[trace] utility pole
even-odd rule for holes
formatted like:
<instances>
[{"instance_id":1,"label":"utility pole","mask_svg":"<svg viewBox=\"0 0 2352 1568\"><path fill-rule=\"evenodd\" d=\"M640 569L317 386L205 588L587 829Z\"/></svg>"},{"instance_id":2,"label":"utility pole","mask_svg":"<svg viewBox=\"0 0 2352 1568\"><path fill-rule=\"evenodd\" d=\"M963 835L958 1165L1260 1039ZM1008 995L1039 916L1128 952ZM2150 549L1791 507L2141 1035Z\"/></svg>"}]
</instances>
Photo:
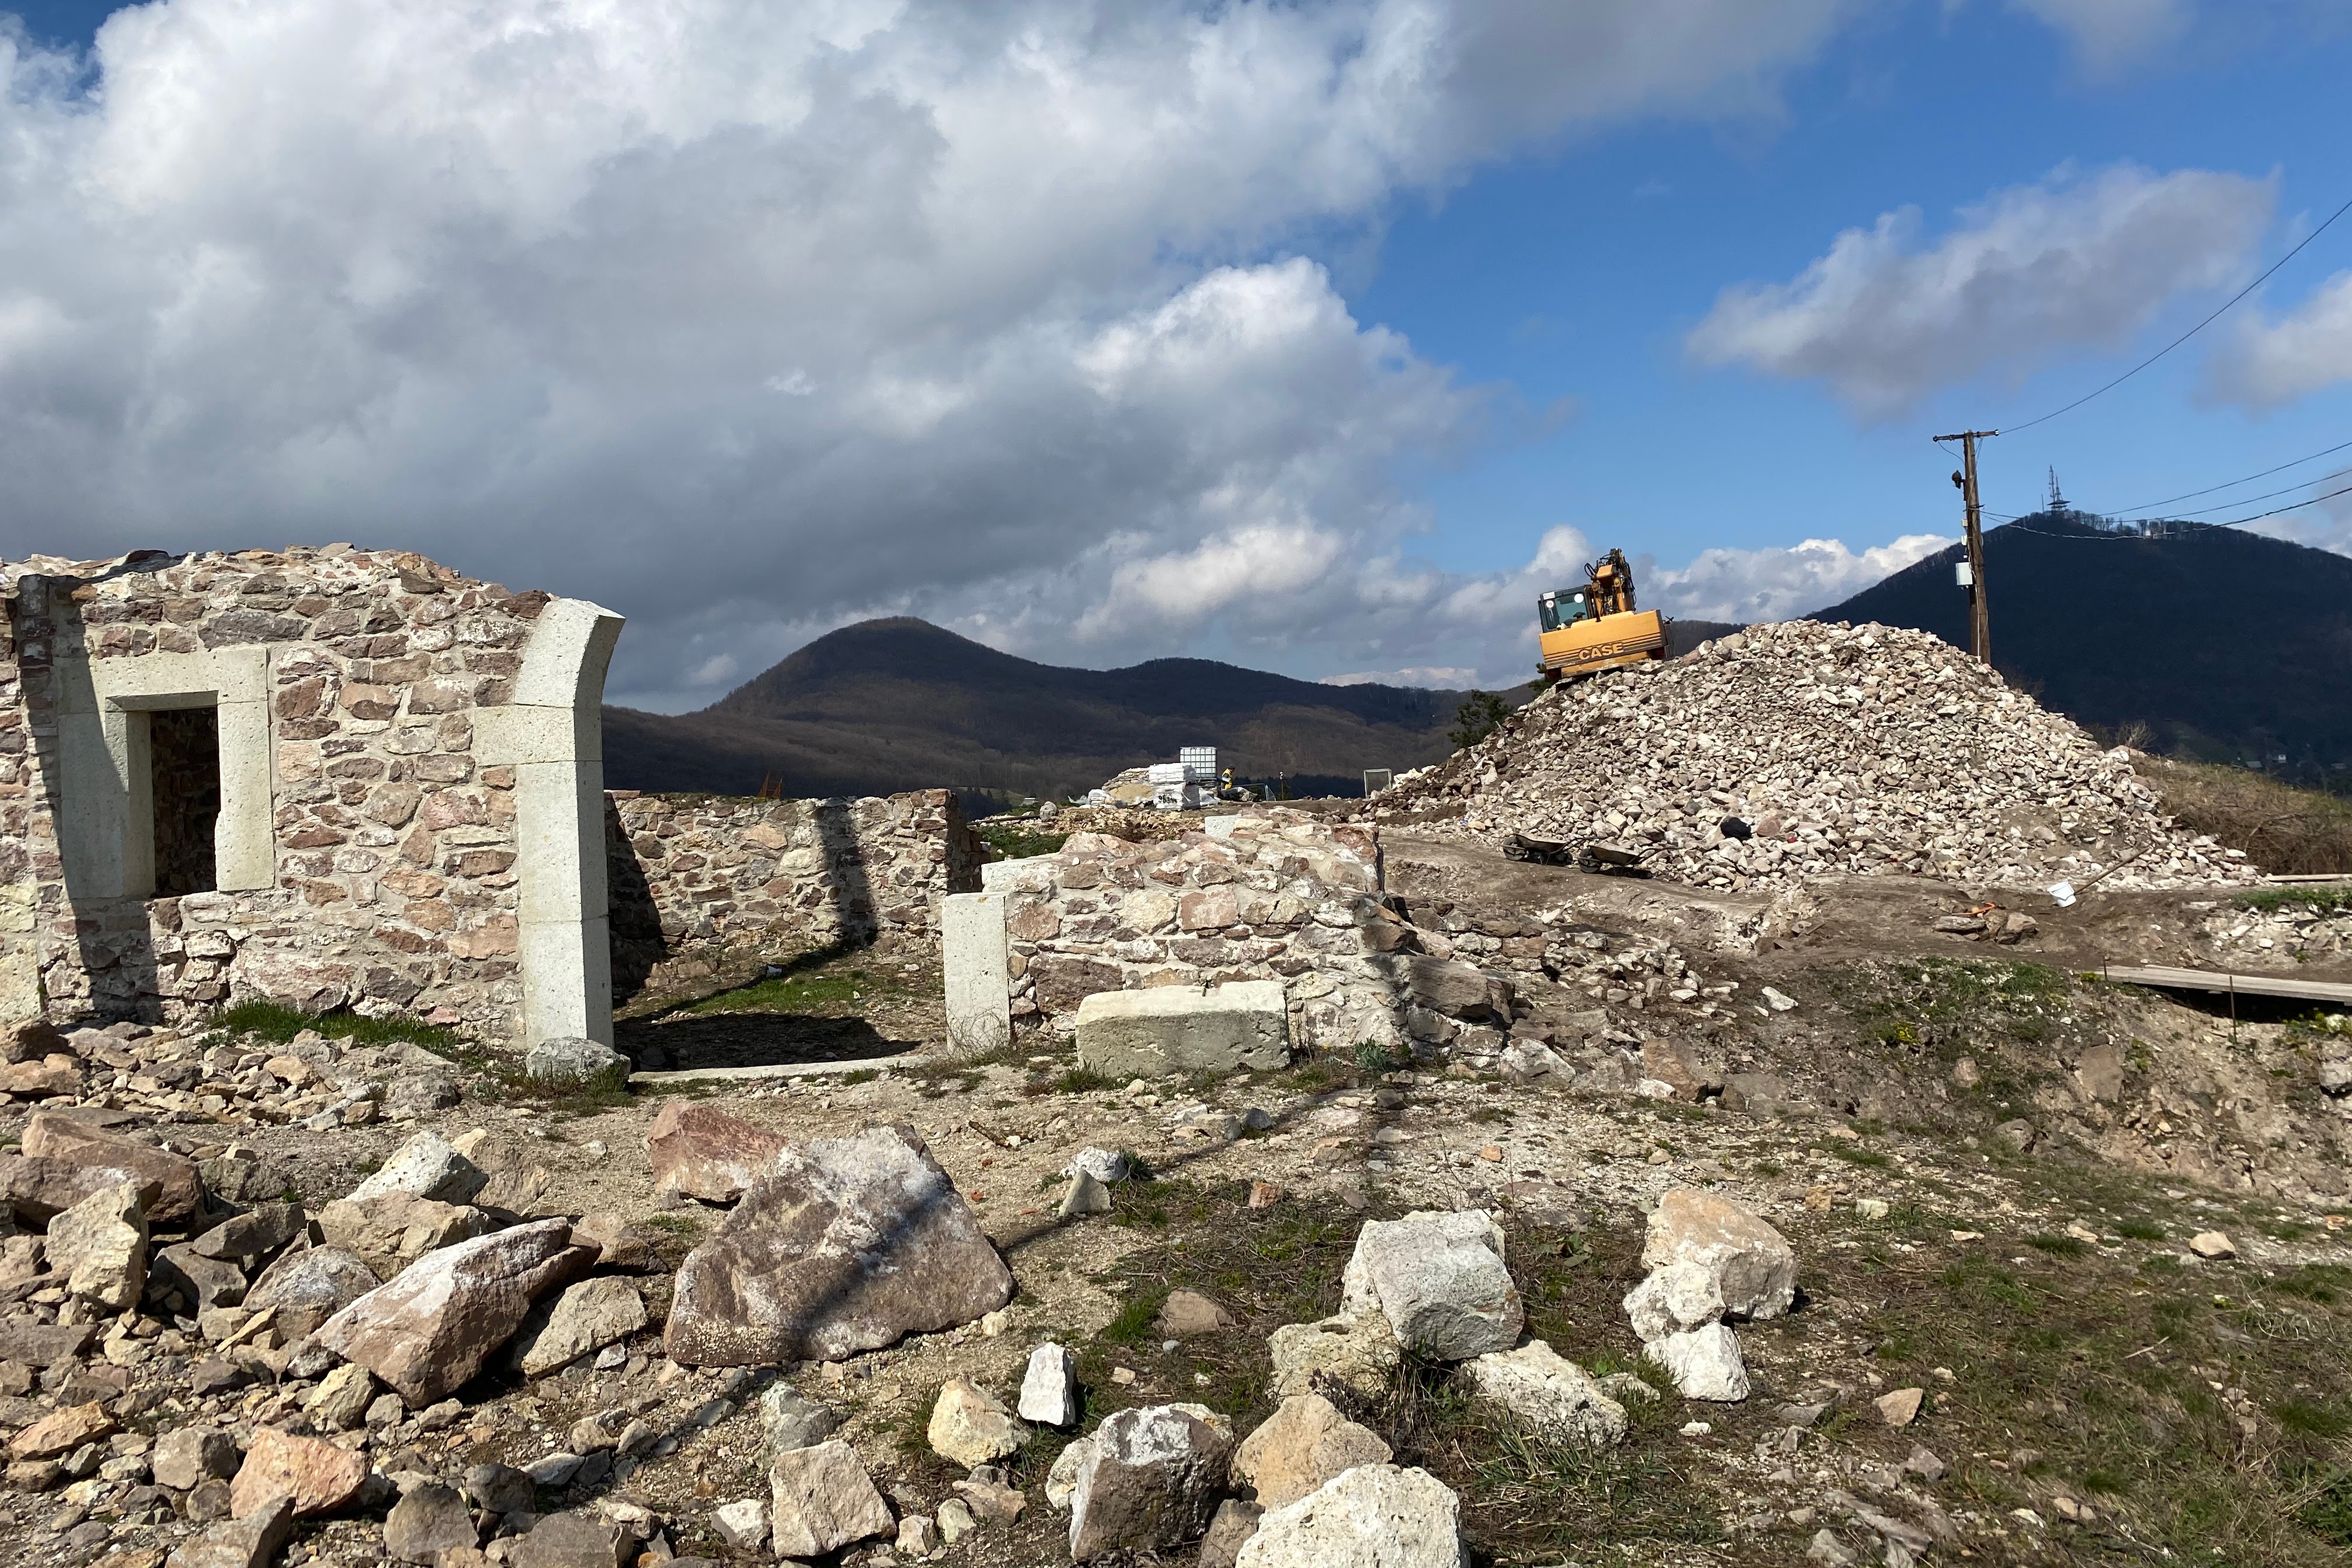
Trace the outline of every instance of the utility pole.
<instances>
[{"instance_id":1,"label":"utility pole","mask_svg":"<svg viewBox=\"0 0 2352 1568\"><path fill-rule=\"evenodd\" d=\"M1990 668L1990 637L1977 467L1977 441L1997 436L2000 432L1969 430L1935 437L1937 442L1958 440L1963 444L1964 468L1951 476L1955 486L1961 489L1964 498L1966 546L1969 571L1970 629L1973 656Z\"/></svg>"}]
</instances>

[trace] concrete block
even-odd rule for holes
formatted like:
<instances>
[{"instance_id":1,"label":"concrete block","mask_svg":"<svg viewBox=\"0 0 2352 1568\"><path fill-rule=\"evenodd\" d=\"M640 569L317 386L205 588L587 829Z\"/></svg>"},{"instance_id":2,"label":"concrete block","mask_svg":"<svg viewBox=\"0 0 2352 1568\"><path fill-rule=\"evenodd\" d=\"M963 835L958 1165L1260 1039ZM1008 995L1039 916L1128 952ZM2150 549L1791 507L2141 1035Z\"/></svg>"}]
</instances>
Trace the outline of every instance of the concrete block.
<instances>
[{"instance_id":1,"label":"concrete block","mask_svg":"<svg viewBox=\"0 0 2352 1568\"><path fill-rule=\"evenodd\" d=\"M1202 990L1181 985L1100 992L1084 997L1076 1015L1076 1047L1080 1067L1114 1079L1228 1072L1240 1068L1265 1070L1286 1066L1290 1052L1286 1004L1280 981L1235 982Z\"/></svg>"},{"instance_id":2,"label":"concrete block","mask_svg":"<svg viewBox=\"0 0 2352 1568\"><path fill-rule=\"evenodd\" d=\"M942 900L943 968L950 1050L967 1056L1003 1049L1011 1041L1005 893L992 892L950 894Z\"/></svg>"}]
</instances>

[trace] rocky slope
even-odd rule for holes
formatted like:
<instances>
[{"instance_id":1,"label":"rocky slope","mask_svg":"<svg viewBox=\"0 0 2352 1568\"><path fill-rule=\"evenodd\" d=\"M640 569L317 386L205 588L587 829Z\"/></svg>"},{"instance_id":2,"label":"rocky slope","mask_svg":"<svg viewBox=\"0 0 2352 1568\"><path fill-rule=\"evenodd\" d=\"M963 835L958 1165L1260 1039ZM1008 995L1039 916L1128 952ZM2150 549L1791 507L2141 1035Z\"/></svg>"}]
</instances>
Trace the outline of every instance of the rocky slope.
<instances>
[{"instance_id":1,"label":"rocky slope","mask_svg":"<svg viewBox=\"0 0 2352 1568\"><path fill-rule=\"evenodd\" d=\"M2121 888L2243 881L2254 875L2237 854L2173 827L2127 763L1936 637L1899 628L1788 622L1717 638L1686 658L1552 687L1486 741L1382 795L1372 813L1377 821L1459 818L1459 831L1505 844L1517 833L1580 846L1598 840L1636 849L1651 873L1701 887L1790 886L1819 874L1928 873L1982 887L2033 887L2063 879Z\"/></svg>"}]
</instances>

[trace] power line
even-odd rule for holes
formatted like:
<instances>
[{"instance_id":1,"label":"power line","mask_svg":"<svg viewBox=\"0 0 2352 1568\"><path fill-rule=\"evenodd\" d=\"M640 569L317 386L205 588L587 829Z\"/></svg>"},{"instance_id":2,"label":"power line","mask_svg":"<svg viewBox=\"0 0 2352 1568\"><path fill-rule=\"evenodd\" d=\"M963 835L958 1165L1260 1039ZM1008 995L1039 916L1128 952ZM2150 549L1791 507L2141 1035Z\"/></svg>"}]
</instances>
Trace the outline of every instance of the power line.
<instances>
[{"instance_id":1,"label":"power line","mask_svg":"<svg viewBox=\"0 0 2352 1568\"><path fill-rule=\"evenodd\" d=\"M2095 530L2081 534L2023 527L2018 521L2007 524L2019 531L2040 536L2092 542L2157 542L2242 526L2247 523L2298 510L2336 496L2352 495L2352 486L2346 486L2303 500L2247 516L2213 522L2184 521L2177 533L2132 533ZM2156 519L2151 522L2167 522L2174 520Z\"/></svg>"},{"instance_id":2,"label":"power line","mask_svg":"<svg viewBox=\"0 0 2352 1568\"><path fill-rule=\"evenodd\" d=\"M2226 503L2217 503L2210 507L2176 514L2171 517L2147 520L2161 521L2198 518L2215 510L2228 510L2287 494L2352 473L2352 468L2345 468L2322 476L2318 479L2304 481L2280 489L2238 500ZM2098 515L2119 516L2123 514L2102 513Z\"/></svg>"},{"instance_id":3,"label":"power line","mask_svg":"<svg viewBox=\"0 0 2352 1568\"><path fill-rule=\"evenodd\" d=\"M2089 394L2033 420L2007 427L2003 433L2014 434L2066 414L2111 390L2168 355L2246 297L2307 247L2347 211L2352 211L2352 200L2347 200L2284 256L2205 318L2154 354Z\"/></svg>"},{"instance_id":4,"label":"power line","mask_svg":"<svg viewBox=\"0 0 2352 1568\"><path fill-rule=\"evenodd\" d=\"M2127 516L2151 510L2181 500L2191 499L2269 476L2318 458L2352 447L2352 440L2322 450L2233 480L2147 503L2141 503L2101 515Z\"/></svg>"}]
</instances>

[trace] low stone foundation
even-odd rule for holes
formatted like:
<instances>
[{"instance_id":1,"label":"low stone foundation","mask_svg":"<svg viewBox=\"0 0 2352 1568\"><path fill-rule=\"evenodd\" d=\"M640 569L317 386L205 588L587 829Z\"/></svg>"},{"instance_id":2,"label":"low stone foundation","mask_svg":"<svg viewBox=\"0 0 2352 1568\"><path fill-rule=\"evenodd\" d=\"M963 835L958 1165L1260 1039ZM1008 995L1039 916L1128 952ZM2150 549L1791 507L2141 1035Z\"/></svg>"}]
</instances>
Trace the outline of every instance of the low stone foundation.
<instances>
[{"instance_id":1,"label":"low stone foundation","mask_svg":"<svg viewBox=\"0 0 2352 1568\"><path fill-rule=\"evenodd\" d=\"M1392 1049L1403 1047L1402 993L1389 954L1403 930L1383 904L1377 831L1277 807L1253 807L1209 822L1178 839L1139 844L1099 834L1075 834L1056 854L989 865L982 873L989 893L1003 895L1005 946L1002 971L1013 1027L1075 1033L1081 1002L1101 992L1278 979L1286 995L1291 1041L1309 1049L1350 1049L1366 1042ZM993 956L976 942L949 951L950 994L974 997L991 980L961 971ZM971 1049L988 1030L984 1024L955 1045Z\"/></svg>"},{"instance_id":2,"label":"low stone foundation","mask_svg":"<svg viewBox=\"0 0 2352 1568\"><path fill-rule=\"evenodd\" d=\"M710 963L726 950L755 946L767 952L864 945L891 935L937 939L946 896L979 888L982 849L950 791L934 790L859 799L782 800L617 791L607 794L606 833L615 992L623 1000L685 966Z\"/></svg>"}]
</instances>

